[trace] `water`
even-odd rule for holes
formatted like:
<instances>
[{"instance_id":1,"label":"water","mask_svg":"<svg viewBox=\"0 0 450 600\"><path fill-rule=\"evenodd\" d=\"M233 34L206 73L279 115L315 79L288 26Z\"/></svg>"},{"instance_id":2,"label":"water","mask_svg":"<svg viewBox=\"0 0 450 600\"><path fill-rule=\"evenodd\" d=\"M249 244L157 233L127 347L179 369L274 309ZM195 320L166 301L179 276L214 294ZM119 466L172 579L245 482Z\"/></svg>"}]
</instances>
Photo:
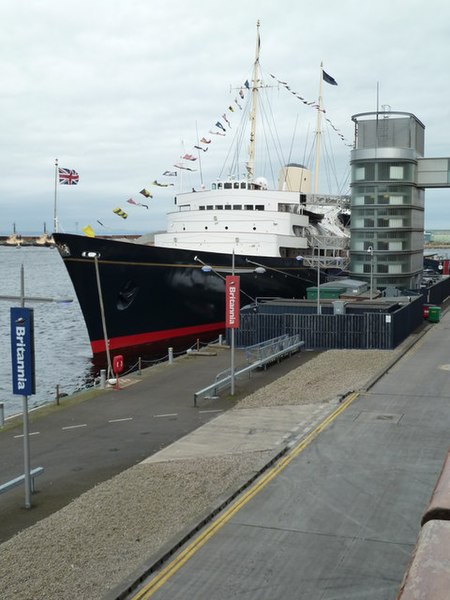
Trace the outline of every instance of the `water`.
<instances>
[{"instance_id":1,"label":"water","mask_svg":"<svg viewBox=\"0 0 450 600\"><path fill-rule=\"evenodd\" d=\"M44 247L23 247L19 248L0 246L0 295L20 295L20 269L24 265L25 296L35 296L55 298L72 298L74 302L68 303L26 301L25 306L34 308L36 387L36 394L29 397L29 407L32 408L55 400L57 384L61 393L70 394L91 385L95 376L88 335L77 299L67 272L57 250ZM20 306L20 301L0 300L0 402L4 402L5 416L22 412L22 396L12 394L12 378L10 332L10 306Z\"/></svg>"}]
</instances>

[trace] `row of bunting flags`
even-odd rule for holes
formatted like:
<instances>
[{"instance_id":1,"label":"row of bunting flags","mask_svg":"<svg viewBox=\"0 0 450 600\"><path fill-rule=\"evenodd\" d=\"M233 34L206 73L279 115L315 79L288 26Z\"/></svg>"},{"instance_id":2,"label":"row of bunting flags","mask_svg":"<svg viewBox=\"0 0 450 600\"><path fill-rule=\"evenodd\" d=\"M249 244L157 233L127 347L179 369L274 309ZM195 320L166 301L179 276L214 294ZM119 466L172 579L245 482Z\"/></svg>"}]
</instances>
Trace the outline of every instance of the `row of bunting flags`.
<instances>
[{"instance_id":1,"label":"row of bunting flags","mask_svg":"<svg viewBox=\"0 0 450 600\"><path fill-rule=\"evenodd\" d=\"M208 133L212 135L224 137L232 126L230 119L230 113L234 113L236 109L243 110L242 102L245 98L245 90L250 90L250 84L248 80L246 80L243 86L241 86L232 103L227 106L222 114L211 128ZM199 152L207 152L212 141L213 140L204 135L197 144L193 145L193 150L197 150ZM198 170L190 166L188 166L183 162L178 162L173 165L177 169L185 170L193 172ZM193 163L199 158L191 153L187 153L180 157L184 161L188 161ZM163 175L176 176L178 172L170 172L166 171Z\"/></svg>"},{"instance_id":2,"label":"row of bunting flags","mask_svg":"<svg viewBox=\"0 0 450 600\"><path fill-rule=\"evenodd\" d=\"M234 102L228 106L209 131L210 134L220 136L226 136L227 129L231 129L231 123L228 113L235 113L235 107L240 110L243 110L241 102L245 97L244 89L251 89L248 79L239 90L238 95L234 98ZM161 175L165 177L174 177L178 176L178 170L184 170L193 172L197 170L184 162L194 163L198 158L192 153L186 153L180 157L181 162L177 162L173 165L176 170L166 170ZM74 170L59 168L59 184L74 185L78 184L79 178L78 174ZM207 152L212 140L204 136L193 146L193 150L197 150L203 152ZM128 219L128 213L119 206L111 210L116 215L123 219ZM85 235L89 237L95 237L95 232L90 224L81 229ZM166 183L155 180L150 184L162 188L174 186L174 183ZM139 206L149 209L148 204L138 202L130 197L127 201L130 205ZM144 187L139 193L146 198L153 199L153 194ZM97 223L103 227L106 227L101 221L97 220Z\"/></svg>"},{"instance_id":3,"label":"row of bunting flags","mask_svg":"<svg viewBox=\"0 0 450 600\"><path fill-rule=\"evenodd\" d=\"M209 134L217 136L226 136L228 130L232 128L229 113L233 113L237 110L243 110L242 102L245 98L245 91L250 89L250 82L246 80L231 104L230 103L209 131ZM179 170L196 171L197 169L186 165L184 160L193 164L199 158L192 153L186 153L180 157L181 161L176 162L173 166L176 170L166 170L161 174L165 177L176 177ZM268 73L274 80L306 105L307 105L326 114L326 110L315 101L309 101L291 88L287 82L278 79L274 74ZM79 175L74 169L58 168L59 180L60 185L77 185L79 181ZM208 151L212 140L204 135L197 144L193 145L193 150L204 153ZM326 115L324 118L345 144L351 146L340 131ZM324 81L331 85L338 86L336 80L322 69L322 76ZM116 207L111 211L122 219L128 219L128 213L120 207ZM149 209L148 204L136 201L131 197L127 200L128 204ZM88 225L81 230L89 237L96 237L92 226ZM173 186L173 183L165 183L154 180L150 184L162 188ZM153 194L144 187L139 193L148 199L153 199ZM102 222L97 220L100 225L105 227Z\"/></svg>"},{"instance_id":4,"label":"row of bunting flags","mask_svg":"<svg viewBox=\"0 0 450 600\"><path fill-rule=\"evenodd\" d=\"M293 91L287 82L279 79L273 74L269 73L269 74L278 84L282 86L304 104L322 112L322 113L326 114L326 110L322 107L315 101L309 101L297 92ZM332 122L326 115L325 119L336 133L347 146L353 147L352 143L348 142L342 133ZM334 78L322 69L322 74L323 80L331 85L337 86L338 84Z\"/></svg>"}]
</instances>

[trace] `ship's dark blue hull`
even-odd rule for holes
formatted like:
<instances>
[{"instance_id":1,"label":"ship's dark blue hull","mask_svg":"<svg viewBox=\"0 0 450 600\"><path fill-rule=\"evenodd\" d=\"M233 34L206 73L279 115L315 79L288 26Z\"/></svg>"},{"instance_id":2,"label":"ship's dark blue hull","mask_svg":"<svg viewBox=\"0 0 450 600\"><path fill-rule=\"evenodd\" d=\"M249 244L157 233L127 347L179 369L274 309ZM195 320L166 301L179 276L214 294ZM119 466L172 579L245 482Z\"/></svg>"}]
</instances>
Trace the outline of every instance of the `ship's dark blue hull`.
<instances>
[{"instance_id":1,"label":"ship's dark blue hull","mask_svg":"<svg viewBox=\"0 0 450 600\"><path fill-rule=\"evenodd\" d=\"M54 235L55 241L72 281L86 324L94 355L105 352L105 333L103 329L99 296L99 282L104 310L104 319L109 349L120 351L147 345L148 354L157 355L161 348L186 346L189 341L212 339L225 330L225 291L224 276L232 273L232 255L155 247L103 238L92 238L62 233ZM316 285L317 275L315 270L303 267L296 259L236 255L234 272L240 276L242 306L263 297L305 298L307 287ZM255 272L255 263L262 265L264 272ZM212 268L208 273L201 269L204 263ZM96 274L96 261L98 268L98 280Z\"/></svg>"}]
</instances>

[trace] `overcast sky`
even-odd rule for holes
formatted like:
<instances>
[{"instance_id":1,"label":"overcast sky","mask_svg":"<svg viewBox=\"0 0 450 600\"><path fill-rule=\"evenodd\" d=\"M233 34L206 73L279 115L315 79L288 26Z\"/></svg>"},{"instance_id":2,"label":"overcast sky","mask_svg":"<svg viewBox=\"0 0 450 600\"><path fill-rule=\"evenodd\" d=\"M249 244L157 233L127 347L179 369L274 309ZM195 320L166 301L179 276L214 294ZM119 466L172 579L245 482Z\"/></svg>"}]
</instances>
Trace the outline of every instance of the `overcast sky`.
<instances>
[{"instance_id":1,"label":"overcast sky","mask_svg":"<svg viewBox=\"0 0 450 600\"><path fill-rule=\"evenodd\" d=\"M379 105L388 105L392 110L412 112L425 124L426 156L450 156L449 118L450 114L450 5L447 0L352 0L305 2L301 0L160 1L156 0L2 0L0 7L0 142L0 233L10 233L14 222L19 233L42 231L44 221L52 231L56 163L79 172L78 186L58 186L58 214L62 230L76 231L89 224L97 231L99 219L107 229L126 231L156 231L165 227L165 214L173 205L174 188L156 188L151 181L171 181L161 173L172 168L183 152L190 152L199 135L213 140L202 159L205 181L218 175L230 136L213 136L208 133L235 98L238 88L250 77L255 51L256 20L261 22L261 66L266 77L270 72L308 100L317 99L320 61L339 84L323 88L326 115L346 140L353 140L352 114L376 110L379 85ZM285 95L281 138L287 148L292 145L293 131L313 116L312 110L283 88L276 90L276 100ZM425 227L450 229L450 190L426 191ZM336 167L343 173L348 171L350 150L336 134L340 147L336 155ZM119 206L130 214L126 222L111 212ZM299 141L290 160L302 163L299 150L305 142ZM126 203L129 198L149 204L149 210ZM199 185L198 173L185 180L190 187ZM154 194L149 202L138 192L145 187ZM229 113L233 129L237 115Z\"/></svg>"}]
</instances>

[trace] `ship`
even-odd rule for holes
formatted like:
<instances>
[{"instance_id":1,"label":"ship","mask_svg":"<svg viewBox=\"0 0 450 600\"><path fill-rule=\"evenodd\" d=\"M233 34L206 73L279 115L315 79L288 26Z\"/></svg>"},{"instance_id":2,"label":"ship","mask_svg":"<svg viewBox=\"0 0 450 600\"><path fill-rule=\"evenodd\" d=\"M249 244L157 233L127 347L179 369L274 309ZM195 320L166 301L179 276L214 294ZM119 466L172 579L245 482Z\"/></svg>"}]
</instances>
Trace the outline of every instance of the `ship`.
<instances>
[{"instance_id":1,"label":"ship","mask_svg":"<svg viewBox=\"0 0 450 600\"><path fill-rule=\"evenodd\" d=\"M225 331L225 279L227 275L240 276L240 306L256 303L264 298L305 298L307 288L345 271L348 263L349 234L349 196L311 193L311 172L301 163L289 162L280 167L277 181L271 186L266 177L258 175L255 163L255 149L257 137L256 115L263 85L260 69L260 39L258 22L256 51L251 81L247 81L249 112L249 146L244 168L241 164L234 175L215 179L210 185L177 192L174 199L175 207L167 216L167 231L128 240L54 232L53 238L73 284L84 318L94 356L107 354L110 365L110 353L154 357L166 353L168 348L185 349L196 342L212 341ZM323 113L319 91L318 113Z\"/></svg>"},{"instance_id":2,"label":"ship","mask_svg":"<svg viewBox=\"0 0 450 600\"><path fill-rule=\"evenodd\" d=\"M43 229L43 233L34 240L34 244L38 246L44 246L53 247L54 245L54 241L52 237L47 231L46 223L44 221Z\"/></svg>"},{"instance_id":3,"label":"ship","mask_svg":"<svg viewBox=\"0 0 450 600\"><path fill-rule=\"evenodd\" d=\"M13 223L13 233L9 235L5 241L5 244L9 246L15 246L16 248L20 248L23 244L23 239L21 235L16 233L16 225L17 224Z\"/></svg>"}]
</instances>

